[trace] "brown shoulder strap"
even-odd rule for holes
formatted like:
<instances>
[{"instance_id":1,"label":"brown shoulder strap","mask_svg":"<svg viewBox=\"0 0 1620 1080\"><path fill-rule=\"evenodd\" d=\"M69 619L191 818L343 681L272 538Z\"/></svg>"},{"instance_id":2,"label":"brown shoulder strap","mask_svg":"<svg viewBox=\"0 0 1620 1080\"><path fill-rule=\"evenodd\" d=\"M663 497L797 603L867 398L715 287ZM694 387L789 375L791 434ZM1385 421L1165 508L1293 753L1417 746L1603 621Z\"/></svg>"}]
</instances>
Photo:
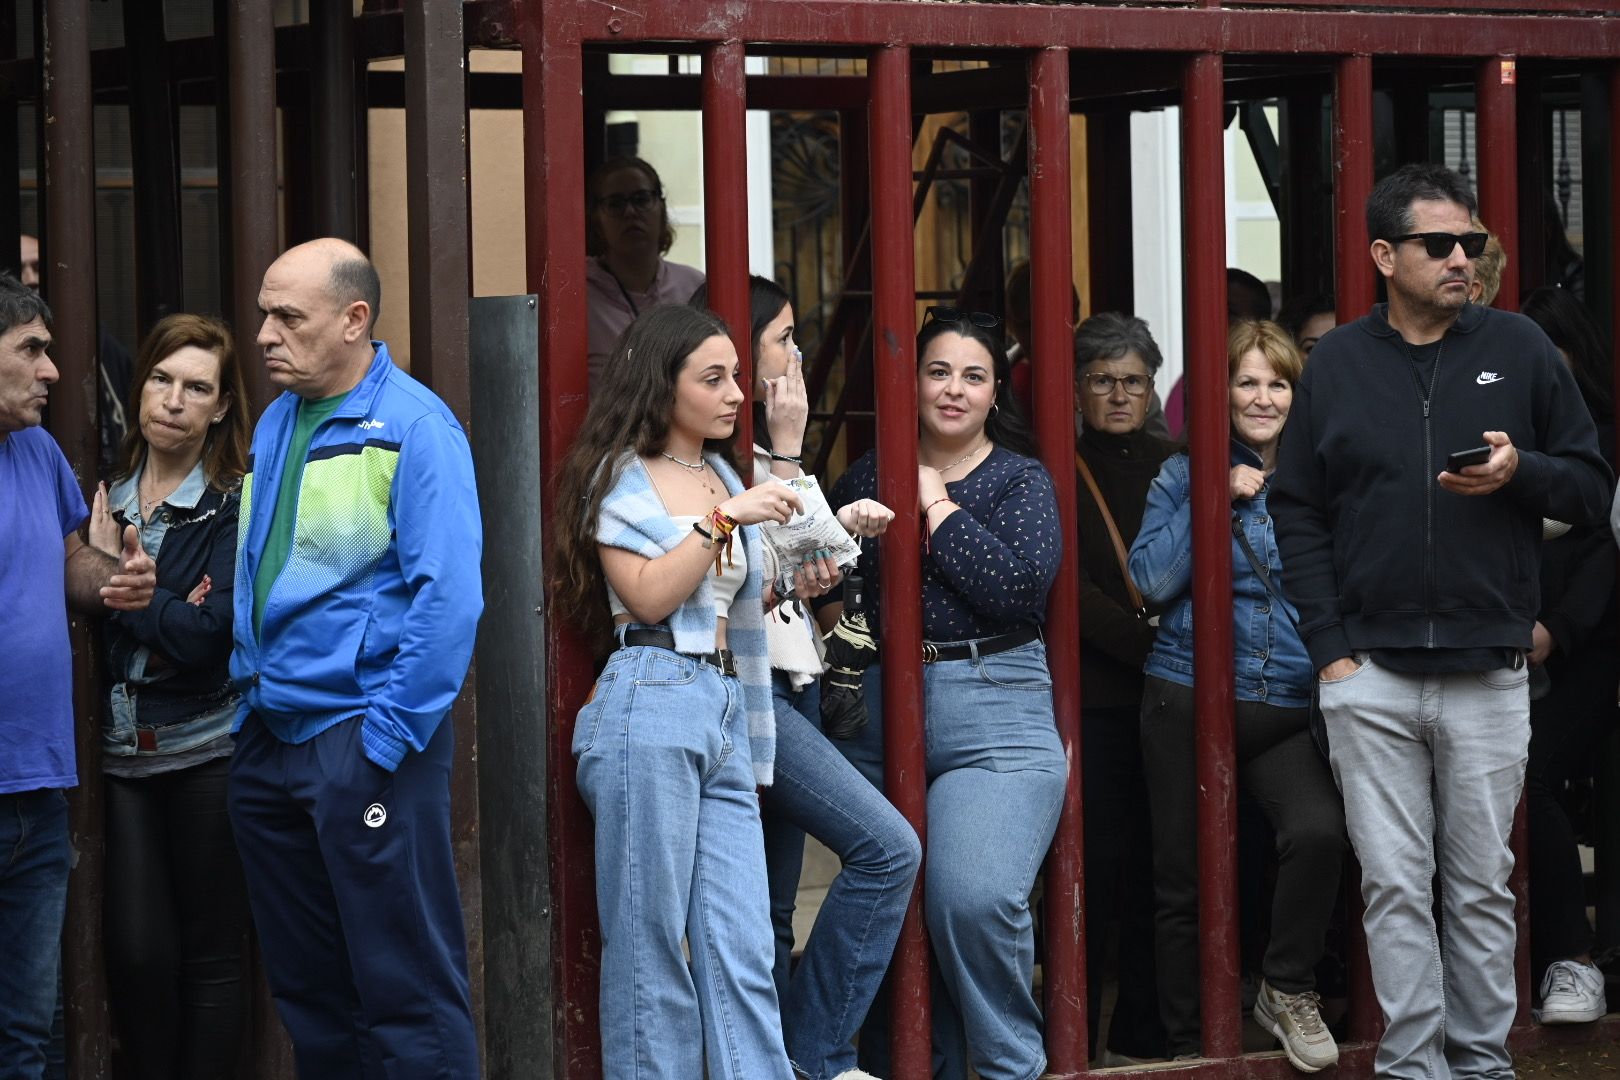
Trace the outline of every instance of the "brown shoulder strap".
<instances>
[{"instance_id":1,"label":"brown shoulder strap","mask_svg":"<svg viewBox=\"0 0 1620 1080\"><path fill-rule=\"evenodd\" d=\"M1077 471L1087 486L1098 507L1111 540L1131 603L1136 610L1143 610L1145 606L1142 595L1134 583L1129 573L1127 550L1109 508L1089 467L1080 453L1076 450L1075 459Z\"/></svg>"}]
</instances>

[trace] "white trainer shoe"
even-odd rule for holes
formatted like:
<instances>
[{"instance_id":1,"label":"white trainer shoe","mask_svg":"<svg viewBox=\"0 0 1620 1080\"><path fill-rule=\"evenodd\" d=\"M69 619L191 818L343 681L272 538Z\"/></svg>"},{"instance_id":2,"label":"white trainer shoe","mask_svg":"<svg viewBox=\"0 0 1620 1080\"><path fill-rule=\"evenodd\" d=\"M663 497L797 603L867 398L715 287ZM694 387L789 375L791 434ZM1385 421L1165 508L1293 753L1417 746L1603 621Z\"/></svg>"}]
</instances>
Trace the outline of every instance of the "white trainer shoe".
<instances>
[{"instance_id":1,"label":"white trainer shoe","mask_svg":"<svg viewBox=\"0 0 1620 1080\"><path fill-rule=\"evenodd\" d=\"M1336 1064L1339 1058L1338 1047L1320 1014L1320 996L1312 990L1297 994L1284 994L1262 981L1253 1012L1254 1019L1258 1025L1278 1038L1291 1065L1300 1072L1315 1073Z\"/></svg>"},{"instance_id":2,"label":"white trainer shoe","mask_svg":"<svg viewBox=\"0 0 1620 1080\"><path fill-rule=\"evenodd\" d=\"M1543 1024L1564 1024L1593 1022L1603 1017L1607 1011L1604 975L1596 966L1572 960L1560 960L1549 965L1540 986L1542 1005L1534 1014L1537 1021Z\"/></svg>"}]
</instances>

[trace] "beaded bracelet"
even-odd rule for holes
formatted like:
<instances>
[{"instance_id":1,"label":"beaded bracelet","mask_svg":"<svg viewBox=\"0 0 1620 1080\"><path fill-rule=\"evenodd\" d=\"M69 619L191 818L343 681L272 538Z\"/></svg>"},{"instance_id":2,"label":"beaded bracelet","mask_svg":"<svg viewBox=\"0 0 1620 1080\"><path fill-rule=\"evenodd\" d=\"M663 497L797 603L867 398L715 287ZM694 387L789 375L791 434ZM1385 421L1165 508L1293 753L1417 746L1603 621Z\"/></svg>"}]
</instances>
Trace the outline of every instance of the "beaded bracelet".
<instances>
[{"instance_id":1,"label":"beaded bracelet","mask_svg":"<svg viewBox=\"0 0 1620 1080\"><path fill-rule=\"evenodd\" d=\"M773 451L768 451L768 456L770 460L778 462L791 463L802 467L803 463L802 455L798 457L779 454Z\"/></svg>"}]
</instances>

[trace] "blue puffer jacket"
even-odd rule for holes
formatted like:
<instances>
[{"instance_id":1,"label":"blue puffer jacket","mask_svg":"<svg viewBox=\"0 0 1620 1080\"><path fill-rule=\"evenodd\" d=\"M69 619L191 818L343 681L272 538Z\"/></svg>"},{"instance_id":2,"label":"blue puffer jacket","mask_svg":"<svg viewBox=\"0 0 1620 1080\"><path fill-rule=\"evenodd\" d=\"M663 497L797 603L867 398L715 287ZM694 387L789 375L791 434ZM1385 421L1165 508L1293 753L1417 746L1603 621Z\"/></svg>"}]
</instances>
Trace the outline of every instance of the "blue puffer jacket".
<instances>
[{"instance_id":1,"label":"blue puffer jacket","mask_svg":"<svg viewBox=\"0 0 1620 1080\"><path fill-rule=\"evenodd\" d=\"M1130 572L1150 609L1161 611L1158 635L1144 667L1146 674L1184 685L1193 685L1192 562L1189 459L1185 453L1168 458L1150 490L1142 526L1128 556ZM1280 611L1234 537L1231 543L1236 697L1286 707L1307 706L1314 672L1295 626L1295 611ZM1275 583L1281 581L1281 565L1272 520L1266 509L1267 486L1255 497L1232 504L1253 552L1267 563ZM1230 464L1263 467L1258 453L1235 439L1231 445Z\"/></svg>"}]
</instances>

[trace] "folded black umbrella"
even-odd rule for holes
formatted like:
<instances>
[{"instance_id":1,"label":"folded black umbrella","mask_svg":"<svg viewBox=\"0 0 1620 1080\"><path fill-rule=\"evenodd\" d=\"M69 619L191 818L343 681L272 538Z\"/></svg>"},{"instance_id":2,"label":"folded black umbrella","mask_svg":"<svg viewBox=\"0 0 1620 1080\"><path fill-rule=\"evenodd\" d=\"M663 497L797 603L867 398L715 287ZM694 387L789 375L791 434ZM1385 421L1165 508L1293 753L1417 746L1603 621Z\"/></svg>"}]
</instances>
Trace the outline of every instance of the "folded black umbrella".
<instances>
[{"instance_id":1,"label":"folded black umbrella","mask_svg":"<svg viewBox=\"0 0 1620 1080\"><path fill-rule=\"evenodd\" d=\"M824 733L830 738L845 740L853 738L865 728L868 717L862 682L863 673L878 657L878 645L868 621L862 578L850 575L844 582L845 607L839 620L824 639L827 668L821 680L821 713Z\"/></svg>"}]
</instances>

